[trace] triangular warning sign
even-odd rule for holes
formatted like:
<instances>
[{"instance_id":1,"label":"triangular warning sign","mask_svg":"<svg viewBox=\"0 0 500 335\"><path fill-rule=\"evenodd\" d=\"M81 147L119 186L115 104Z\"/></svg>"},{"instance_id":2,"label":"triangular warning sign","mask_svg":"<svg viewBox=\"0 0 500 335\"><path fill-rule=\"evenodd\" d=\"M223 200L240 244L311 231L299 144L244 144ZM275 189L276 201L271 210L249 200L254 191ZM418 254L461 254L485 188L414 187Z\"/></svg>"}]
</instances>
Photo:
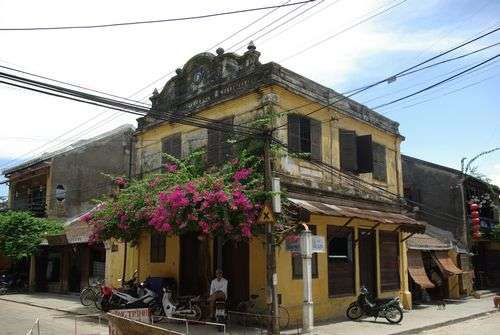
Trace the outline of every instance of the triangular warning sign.
<instances>
[{"instance_id":1,"label":"triangular warning sign","mask_svg":"<svg viewBox=\"0 0 500 335\"><path fill-rule=\"evenodd\" d=\"M257 222L258 224L262 224L275 223L275 219L272 211L270 206L267 204L265 204L262 209L258 217Z\"/></svg>"}]
</instances>

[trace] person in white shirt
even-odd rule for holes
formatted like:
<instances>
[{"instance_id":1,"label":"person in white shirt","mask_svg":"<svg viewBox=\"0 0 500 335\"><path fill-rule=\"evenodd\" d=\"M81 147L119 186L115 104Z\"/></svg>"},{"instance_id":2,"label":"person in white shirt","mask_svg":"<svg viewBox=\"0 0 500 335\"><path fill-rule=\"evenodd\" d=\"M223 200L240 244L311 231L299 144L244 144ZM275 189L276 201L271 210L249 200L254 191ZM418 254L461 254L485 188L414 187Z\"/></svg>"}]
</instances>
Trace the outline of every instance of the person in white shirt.
<instances>
[{"instance_id":1,"label":"person in white shirt","mask_svg":"<svg viewBox=\"0 0 500 335\"><path fill-rule=\"evenodd\" d=\"M210 305L210 309L211 317L212 319L215 311L215 300L227 300L227 289L228 281L222 276L223 274L222 270L218 269L216 271L216 278L211 281L210 290L210 295L207 300Z\"/></svg>"}]
</instances>

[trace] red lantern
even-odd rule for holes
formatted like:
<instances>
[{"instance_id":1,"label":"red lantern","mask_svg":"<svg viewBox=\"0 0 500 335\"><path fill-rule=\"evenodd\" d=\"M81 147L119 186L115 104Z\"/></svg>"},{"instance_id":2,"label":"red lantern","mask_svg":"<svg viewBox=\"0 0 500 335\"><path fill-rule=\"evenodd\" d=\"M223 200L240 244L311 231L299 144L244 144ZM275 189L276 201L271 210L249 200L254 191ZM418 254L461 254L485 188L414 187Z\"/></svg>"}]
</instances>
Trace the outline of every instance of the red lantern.
<instances>
[{"instance_id":1,"label":"red lantern","mask_svg":"<svg viewBox=\"0 0 500 335\"><path fill-rule=\"evenodd\" d=\"M470 213L472 220L471 219L472 225L473 239L480 239L481 235L480 230L480 225L479 210L478 212L479 207L476 203L472 203L469 205L470 211Z\"/></svg>"}]
</instances>

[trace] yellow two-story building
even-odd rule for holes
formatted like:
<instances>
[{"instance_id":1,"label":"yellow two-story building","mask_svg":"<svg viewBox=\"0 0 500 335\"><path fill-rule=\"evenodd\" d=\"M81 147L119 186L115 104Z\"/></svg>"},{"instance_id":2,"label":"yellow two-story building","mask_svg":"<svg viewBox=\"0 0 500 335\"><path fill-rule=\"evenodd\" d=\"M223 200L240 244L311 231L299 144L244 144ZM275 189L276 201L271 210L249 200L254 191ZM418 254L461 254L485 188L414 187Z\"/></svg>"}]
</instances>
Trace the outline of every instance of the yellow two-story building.
<instances>
[{"instance_id":1,"label":"yellow two-story building","mask_svg":"<svg viewBox=\"0 0 500 335\"><path fill-rule=\"evenodd\" d=\"M292 205L309 212L309 226L314 233L325 237L327 252L314 254L312 267L315 319L322 320L343 315L347 307L356 297L362 285L378 297L400 296L406 308L411 306L411 296L409 292L405 240L411 233L422 232L423 226L405 214L398 199L403 193L401 168L400 145L404 138L399 134L398 124L356 102L275 63L260 64L259 53L252 44L242 56L219 49L216 54L204 53L193 56L162 89L152 95L152 113L138 120L135 144L135 173L139 175L161 168L163 152L181 158L192 149L207 147L207 161L214 164L224 160L230 149L227 132L178 123L172 118L193 115L224 123L227 129L246 124L267 107L283 114L275 122L273 136L291 151L308 154L306 159L286 154L272 159L273 175L280 178L282 189ZM137 268L141 280L149 276L170 277L177 281L180 294L195 294L207 291L208 283L202 274L204 269L222 268L229 283L229 305L233 307L254 295L261 306L266 305L266 258L264 237L255 237L248 243L227 243L223 245L217 241L209 241L208 248L194 236L186 235L172 237L144 231L137 246L128 246L124 263L125 245L114 242L115 248L108 248L106 271L108 283L117 284L125 266L127 278ZM302 308L302 275L301 258L291 253L283 245L276 248L276 256L279 303L289 311L292 320L300 320ZM169 116L171 121L158 120L158 115Z\"/></svg>"}]
</instances>

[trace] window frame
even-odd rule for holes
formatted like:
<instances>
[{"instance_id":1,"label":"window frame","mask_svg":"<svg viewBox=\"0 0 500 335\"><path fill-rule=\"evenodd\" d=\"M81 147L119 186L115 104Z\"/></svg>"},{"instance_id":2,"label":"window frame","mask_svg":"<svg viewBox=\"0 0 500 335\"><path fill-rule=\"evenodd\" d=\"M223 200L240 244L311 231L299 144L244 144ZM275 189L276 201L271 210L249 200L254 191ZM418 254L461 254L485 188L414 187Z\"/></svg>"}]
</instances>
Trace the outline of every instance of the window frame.
<instances>
[{"instance_id":1,"label":"window frame","mask_svg":"<svg viewBox=\"0 0 500 335\"><path fill-rule=\"evenodd\" d=\"M150 237L150 263L165 263L166 259L166 233L157 232L156 230L151 230Z\"/></svg>"}]
</instances>

